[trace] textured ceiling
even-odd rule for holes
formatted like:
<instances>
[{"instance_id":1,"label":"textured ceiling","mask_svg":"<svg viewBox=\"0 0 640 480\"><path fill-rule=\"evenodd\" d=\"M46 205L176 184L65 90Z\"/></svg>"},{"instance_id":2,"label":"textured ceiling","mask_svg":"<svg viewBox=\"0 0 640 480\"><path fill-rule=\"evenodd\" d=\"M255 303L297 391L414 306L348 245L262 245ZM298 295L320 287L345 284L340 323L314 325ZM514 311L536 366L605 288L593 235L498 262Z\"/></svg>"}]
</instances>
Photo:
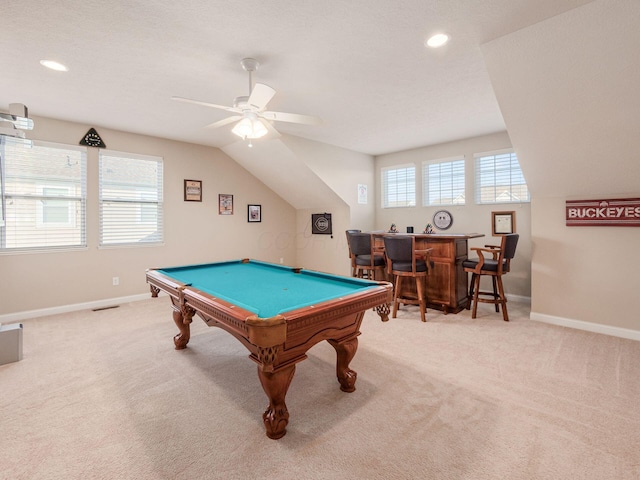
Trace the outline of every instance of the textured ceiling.
<instances>
[{"instance_id":1,"label":"textured ceiling","mask_svg":"<svg viewBox=\"0 0 640 480\"><path fill-rule=\"evenodd\" d=\"M269 105L270 110L316 115L324 119L321 126L304 126L276 122L278 131L373 155L506 130L481 53L480 45L584 4L591 0L270 0L245 0L241 2L206 0L166 1L27 0L5 4L0 39L0 111L6 111L10 102L26 103L31 114L138 133L221 147L237 140L228 126L213 130L204 126L227 117L227 112L171 101L170 96L181 96L230 106L236 96L248 94L248 74L240 67L240 59L251 56L262 62L254 80L271 86L278 92ZM439 30L450 34L451 42L437 51L423 47L424 39ZM67 73L49 71L38 64L41 59L54 59L70 67Z\"/></svg>"}]
</instances>

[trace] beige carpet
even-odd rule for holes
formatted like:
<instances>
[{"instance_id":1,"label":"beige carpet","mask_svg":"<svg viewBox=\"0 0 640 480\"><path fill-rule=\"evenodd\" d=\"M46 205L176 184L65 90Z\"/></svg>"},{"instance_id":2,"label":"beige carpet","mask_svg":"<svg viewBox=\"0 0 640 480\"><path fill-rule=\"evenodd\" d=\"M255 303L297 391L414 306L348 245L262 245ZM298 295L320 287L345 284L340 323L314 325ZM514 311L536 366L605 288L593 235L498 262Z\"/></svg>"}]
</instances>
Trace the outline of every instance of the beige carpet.
<instances>
[{"instance_id":1,"label":"beige carpet","mask_svg":"<svg viewBox=\"0 0 640 480\"><path fill-rule=\"evenodd\" d=\"M639 479L640 471L640 342L552 326L528 320L529 312L521 305L510 303L512 322L506 323L486 305L480 305L479 318L473 321L467 311L447 316L429 309L427 324L420 322L417 310L408 308L386 324L372 312L366 312L358 351L351 365L358 373L357 390L350 394L341 392L335 377L335 352L325 341L312 349L307 360L299 364L286 400L291 416L287 435L277 442L266 437L260 416L267 404L253 363L239 342L222 330L207 327L199 318L194 321L189 349L174 351L171 336L176 333L167 296L96 312L85 311L24 321L24 360L0 367L0 479L578 479Z\"/></svg>"}]
</instances>

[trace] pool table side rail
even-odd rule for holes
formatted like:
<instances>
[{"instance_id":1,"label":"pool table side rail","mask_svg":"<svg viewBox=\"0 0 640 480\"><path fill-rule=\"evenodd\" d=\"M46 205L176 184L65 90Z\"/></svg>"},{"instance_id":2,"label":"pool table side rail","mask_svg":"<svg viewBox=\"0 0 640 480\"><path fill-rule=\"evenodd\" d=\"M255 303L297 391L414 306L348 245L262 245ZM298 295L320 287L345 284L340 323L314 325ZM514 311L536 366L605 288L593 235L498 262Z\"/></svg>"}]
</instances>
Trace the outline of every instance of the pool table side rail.
<instances>
[{"instance_id":1,"label":"pool table side rail","mask_svg":"<svg viewBox=\"0 0 640 480\"><path fill-rule=\"evenodd\" d=\"M297 330L301 330L335 316L345 316L392 302L392 285L387 282L374 282L371 288L325 301L318 305L308 305L267 318L259 317L255 313L166 276L154 270L147 270L147 283L163 291L178 301L182 301L197 312L209 326L218 325L238 338L243 337L255 346L268 347L283 344L287 336L287 330L291 334ZM313 311L313 316L309 317L309 311ZM212 325L211 320L216 321Z\"/></svg>"},{"instance_id":2,"label":"pool table side rail","mask_svg":"<svg viewBox=\"0 0 640 480\"><path fill-rule=\"evenodd\" d=\"M190 287L183 289L184 302L200 316L208 326L216 326L235 336L251 353L251 357L264 371L272 371L300 361L306 358L305 352L312 346L323 340L332 339L339 341L344 338L357 336L361 319L367 309L390 303L392 299L392 286L384 281L364 292L357 292L323 302L317 305L304 306L269 318L263 318L230 304L226 301Z\"/></svg>"},{"instance_id":3,"label":"pool table side rail","mask_svg":"<svg viewBox=\"0 0 640 480\"><path fill-rule=\"evenodd\" d=\"M392 301L392 285L381 281L380 284L363 291L352 293L316 304L299 307L271 317L260 317L254 313L232 304L225 300L189 286L184 288L183 293L186 303L198 312L233 325L240 331L247 332L249 327L271 327L278 324L286 323L289 330L296 327L298 323L304 322L309 312L313 310L316 321L321 321L327 313L333 316L339 311L345 315L375 307Z\"/></svg>"},{"instance_id":4,"label":"pool table side rail","mask_svg":"<svg viewBox=\"0 0 640 480\"><path fill-rule=\"evenodd\" d=\"M216 307L216 311L226 316L229 316L229 320L233 319L242 321L248 317L256 315L251 311L208 294L197 289L188 284L183 283L163 274L156 270L147 270L146 278L148 283L156 287L175 298L179 298L181 294L186 298L202 296L209 299ZM190 295L190 293L196 293L200 295Z\"/></svg>"},{"instance_id":5,"label":"pool table side rail","mask_svg":"<svg viewBox=\"0 0 640 480\"><path fill-rule=\"evenodd\" d=\"M146 274L146 281L152 288L155 287L170 295L177 297L180 290L188 286L188 285L162 274L158 270L160 269L147 269Z\"/></svg>"},{"instance_id":6,"label":"pool table side rail","mask_svg":"<svg viewBox=\"0 0 640 480\"><path fill-rule=\"evenodd\" d=\"M180 298L180 290L186 298L196 298L201 297L205 298L218 307L221 313L226 313L231 317L242 322L248 322L252 324L280 323L279 317L284 316L288 320L296 318L313 308L319 308L313 304L300 306L271 317L259 317L255 312L216 296L207 293L194 287L190 284L186 284L160 272L165 269L148 269L146 273L147 283L156 287L168 294ZM348 303L351 297L359 296L361 301L357 304L366 304L363 308L365 309L392 302L393 290L392 284L388 282L365 280L357 278L335 276L327 274L340 280L348 281L355 280L358 285L362 286L367 295L362 295L363 289L323 302L325 308L331 309L343 302ZM322 273L303 269L307 275L322 275ZM377 293L381 294L380 299L370 298ZM206 303L203 307L210 307Z\"/></svg>"}]
</instances>

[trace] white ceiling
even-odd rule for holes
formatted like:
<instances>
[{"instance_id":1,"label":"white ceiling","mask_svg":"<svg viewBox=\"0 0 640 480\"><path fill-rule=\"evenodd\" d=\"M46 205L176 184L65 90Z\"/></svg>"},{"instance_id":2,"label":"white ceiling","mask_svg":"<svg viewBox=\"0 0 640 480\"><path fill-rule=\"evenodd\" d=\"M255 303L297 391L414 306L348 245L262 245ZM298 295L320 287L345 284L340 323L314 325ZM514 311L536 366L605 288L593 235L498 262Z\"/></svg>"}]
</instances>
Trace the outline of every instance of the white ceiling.
<instances>
[{"instance_id":1,"label":"white ceiling","mask_svg":"<svg viewBox=\"0 0 640 480\"><path fill-rule=\"evenodd\" d=\"M236 140L228 126L214 130L204 127L227 116L227 112L171 101L170 96L182 96L230 106L236 96L248 94L248 74L240 67L240 59L251 56L262 62L254 80L272 86L277 92L268 109L320 116L324 122L320 127L277 123L276 128L281 132L369 154L376 155L499 131L506 129L485 65L480 45L587 3L592 0L242 0L162 0L146 1L49 0L13 2L4 8L0 39L0 111L7 111L9 103L26 103L31 115L49 117L102 127L220 147ZM450 44L439 50L427 49L422 42L431 34L443 31L451 36ZM38 63L43 59L53 59L69 66L67 73L49 71Z\"/></svg>"}]
</instances>

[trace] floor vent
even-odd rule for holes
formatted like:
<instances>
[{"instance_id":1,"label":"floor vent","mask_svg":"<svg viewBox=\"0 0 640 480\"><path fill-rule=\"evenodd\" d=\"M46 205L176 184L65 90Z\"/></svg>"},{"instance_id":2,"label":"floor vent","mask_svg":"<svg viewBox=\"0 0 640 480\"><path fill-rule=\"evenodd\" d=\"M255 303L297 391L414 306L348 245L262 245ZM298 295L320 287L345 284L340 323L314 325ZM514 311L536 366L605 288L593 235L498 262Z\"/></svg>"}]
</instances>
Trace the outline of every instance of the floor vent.
<instances>
[{"instance_id":1,"label":"floor vent","mask_svg":"<svg viewBox=\"0 0 640 480\"><path fill-rule=\"evenodd\" d=\"M118 308L119 306L120 305L115 305L113 306L108 306L92 309L92 311L97 312L95 311L100 311L109 309Z\"/></svg>"}]
</instances>

